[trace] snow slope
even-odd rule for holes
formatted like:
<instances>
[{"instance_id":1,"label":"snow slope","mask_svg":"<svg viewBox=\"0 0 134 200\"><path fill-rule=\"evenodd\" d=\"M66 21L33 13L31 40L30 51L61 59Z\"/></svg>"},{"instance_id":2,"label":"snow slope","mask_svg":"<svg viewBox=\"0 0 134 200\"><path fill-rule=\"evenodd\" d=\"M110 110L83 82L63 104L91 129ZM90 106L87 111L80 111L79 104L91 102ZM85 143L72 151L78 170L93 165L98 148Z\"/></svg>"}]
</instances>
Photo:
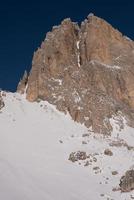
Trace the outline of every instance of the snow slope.
<instances>
[{"instance_id":1,"label":"snow slope","mask_svg":"<svg viewBox=\"0 0 134 200\"><path fill-rule=\"evenodd\" d=\"M134 150L127 150L127 145L134 146L134 130L126 125L124 131L120 132L116 124L116 120L112 119L112 121L114 128L114 134L110 137L104 137L99 135L95 135L85 127L72 121L69 115L65 115L56 110L55 107L46 102L30 103L25 100L25 96L20 95L16 93L7 93L4 98L5 106L0 114L0 200L82 200L129 200L134 197L133 192L129 193L122 193L119 191L113 192L112 189L118 186L120 178L125 172L127 170L133 167L134 159ZM84 166L86 161L82 161L73 163L68 160L70 153L78 150L85 151L90 155L89 162L89 166ZM113 151L113 156L108 156L104 155L104 151L107 147ZM111 172L115 170L119 172L114 177ZM110 146L110 144L118 144L122 143L120 146L114 145Z\"/></svg>"}]
</instances>

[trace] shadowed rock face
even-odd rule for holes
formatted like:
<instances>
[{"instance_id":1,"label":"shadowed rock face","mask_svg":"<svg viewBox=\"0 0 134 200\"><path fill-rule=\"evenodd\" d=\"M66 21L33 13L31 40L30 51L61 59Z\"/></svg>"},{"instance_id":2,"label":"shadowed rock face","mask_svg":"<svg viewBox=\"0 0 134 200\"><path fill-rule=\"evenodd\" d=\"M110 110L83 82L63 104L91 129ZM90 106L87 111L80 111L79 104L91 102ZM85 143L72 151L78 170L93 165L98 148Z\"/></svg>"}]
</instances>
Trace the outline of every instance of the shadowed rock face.
<instances>
[{"instance_id":1,"label":"shadowed rock face","mask_svg":"<svg viewBox=\"0 0 134 200\"><path fill-rule=\"evenodd\" d=\"M25 71L23 77L20 81L18 85L17 90L20 92L18 93L24 94L28 80L28 76L27 71Z\"/></svg>"},{"instance_id":2,"label":"shadowed rock face","mask_svg":"<svg viewBox=\"0 0 134 200\"><path fill-rule=\"evenodd\" d=\"M134 190L134 170L128 170L122 178L121 178L120 182L119 186L120 184L120 188L122 192L131 192L129 191Z\"/></svg>"},{"instance_id":3,"label":"shadowed rock face","mask_svg":"<svg viewBox=\"0 0 134 200\"><path fill-rule=\"evenodd\" d=\"M129 123L133 122L134 100L134 43L126 37L122 36L122 34L105 21L95 16L91 15L83 22L80 27L69 19L65 19L60 26L53 27L52 31L47 33L46 38L39 49L34 54L32 64L32 68L27 82L28 86L26 92L28 101L35 101L39 98L47 101L57 106L58 109L64 112L69 112L74 120L84 124L88 127L92 126L92 127L95 132L106 133L110 133L112 129L108 119L114 114L118 114L120 110L127 118ZM21 89L21 82L19 86Z\"/></svg>"},{"instance_id":4,"label":"shadowed rock face","mask_svg":"<svg viewBox=\"0 0 134 200\"><path fill-rule=\"evenodd\" d=\"M3 100L1 90L0 93L0 112L1 110L5 105L4 101Z\"/></svg>"}]
</instances>

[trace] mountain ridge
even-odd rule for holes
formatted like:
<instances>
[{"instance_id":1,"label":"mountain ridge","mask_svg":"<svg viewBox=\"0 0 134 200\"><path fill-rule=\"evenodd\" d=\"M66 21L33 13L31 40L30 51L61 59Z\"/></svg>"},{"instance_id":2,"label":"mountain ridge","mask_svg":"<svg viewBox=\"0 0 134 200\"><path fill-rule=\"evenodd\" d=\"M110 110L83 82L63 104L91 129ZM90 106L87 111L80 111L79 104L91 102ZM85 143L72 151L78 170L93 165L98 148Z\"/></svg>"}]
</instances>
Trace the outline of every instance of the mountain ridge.
<instances>
[{"instance_id":1,"label":"mountain ridge","mask_svg":"<svg viewBox=\"0 0 134 200\"><path fill-rule=\"evenodd\" d=\"M125 37L117 30L104 20L91 14L81 24L81 26L73 22L68 18L62 21L61 25L52 28L52 32L48 32L45 39L42 43L40 48L34 53L32 64L32 68L28 77L26 77L19 83L17 91L23 94L26 87L26 98L30 101L35 101L39 99L46 100L50 103L57 106L57 109L63 112L69 112L73 120L84 124L88 127L92 127L94 131L99 133L110 134L112 128L109 119L120 112L126 117L129 125L134 126L133 122L134 120L134 91L133 87L134 83L134 75L133 71L134 65L134 42Z\"/></svg>"},{"instance_id":2,"label":"mountain ridge","mask_svg":"<svg viewBox=\"0 0 134 200\"><path fill-rule=\"evenodd\" d=\"M134 75L133 71L134 65L133 57L134 49L134 45L132 41L125 37L118 31L105 21L91 14L90 14L80 27L69 19L65 19L60 26L54 28L48 33L44 42L34 55L30 75L25 71L22 79L18 85L17 92L13 93L0 91L0 122L1 126L0 135L0 172L1 176L0 187L0 199L5 200L25 199L26 200L64 200L89 200L90 197L93 200L128 200L134 198L133 192L134 186L134 167L133 163L134 159L134 116L133 91Z\"/></svg>"}]
</instances>

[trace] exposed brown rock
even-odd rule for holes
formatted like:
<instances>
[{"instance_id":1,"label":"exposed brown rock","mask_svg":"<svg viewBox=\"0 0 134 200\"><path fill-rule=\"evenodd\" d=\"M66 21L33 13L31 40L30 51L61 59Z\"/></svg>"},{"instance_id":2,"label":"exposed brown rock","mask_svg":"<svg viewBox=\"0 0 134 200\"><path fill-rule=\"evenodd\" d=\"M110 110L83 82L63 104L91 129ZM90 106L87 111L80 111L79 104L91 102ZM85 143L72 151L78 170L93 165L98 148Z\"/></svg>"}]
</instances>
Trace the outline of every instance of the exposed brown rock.
<instances>
[{"instance_id":1,"label":"exposed brown rock","mask_svg":"<svg viewBox=\"0 0 134 200\"><path fill-rule=\"evenodd\" d=\"M47 33L46 38L39 49L34 54L32 64L32 68L28 79L27 98L30 101L35 101L38 99L43 99L57 106L57 109L64 112L69 112L72 118L76 121L84 124L88 127L92 126L94 132L105 133L110 133L113 129L108 119L113 115L117 115L120 110L126 117L131 126L133 126L134 112L134 42L123 36L123 35L104 20L93 15L91 15L82 23L80 27L69 19L65 19L60 26L52 28L52 32ZM23 83L18 87L18 91L24 91Z\"/></svg>"},{"instance_id":2,"label":"exposed brown rock","mask_svg":"<svg viewBox=\"0 0 134 200\"><path fill-rule=\"evenodd\" d=\"M124 177L123 175L120 181L120 185L119 183L121 191L124 192L131 192L129 191L134 190L134 170L129 170L125 173Z\"/></svg>"},{"instance_id":3,"label":"exposed brown rock","mask_svg":"<svg viewBox=\"0 0 134 200\"><path fill-rule=\"evenodd\" d=\"M87 152L79 151L77 152L72 152L69 156L69 160L73 162L75 162L81 160L86 160L88 157L86 153Z\"/></svg>"},{"instance_id":4,"label":"exposed brown rock","mask_svg":"<svg viewBox=\"0 0 134 200\"><path fill-rule=\"evenodd\" d=\"M113 154L113 152L109 149L105 149L104 154L108 156L112 156Z\"/></svg>"},{"instance_id":5,"label":"exposed brown rock","mask_svg":"<svg viewBox=\"0 0 134 200\"><path fill-rule=\"evenodd\" d=\"M112 175L117 175L118 173L118 171L112 171Z\"/></svg>"},{"instance_id":6,"label":"exposed brown rock","mask_svg":"<svg viewBox=\"0 0 134 200\"><path fill-rule=\"evenodd\" d=\"M87 162L83 165L86 167L90 165L90 162L89 161L85 161Z\"/></svg>"}]
</instances>

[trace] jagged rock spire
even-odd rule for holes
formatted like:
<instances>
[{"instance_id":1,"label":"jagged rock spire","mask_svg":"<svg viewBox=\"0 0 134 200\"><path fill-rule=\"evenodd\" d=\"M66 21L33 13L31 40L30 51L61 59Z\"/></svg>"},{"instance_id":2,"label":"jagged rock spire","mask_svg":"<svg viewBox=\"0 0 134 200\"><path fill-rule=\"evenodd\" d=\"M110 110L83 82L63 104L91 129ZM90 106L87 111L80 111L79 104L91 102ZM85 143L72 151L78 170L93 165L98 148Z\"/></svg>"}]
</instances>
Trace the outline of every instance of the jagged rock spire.
<instances>
[{"instance_id":1,"label":"jagged rock spire","mask_svg":"<svg viewBox=\"0 0 134 200\"><path fill-rule=\"evenodd\" d=\"M19 93L24 94L28 80L28 74L26 70L25 69L23 76L18 85L17 90Z\"/></svg>"},{"instance_id":2,"label":"jagged rock spire","mask_svg":"<svg viewBox=\"0 0 134 200\"><path fill-rule=\"evenodd\" d=\"M126 38L117 30L104 20L93 15L89 15L79 28L78 23L74 23L69 19L65 19L58 27L54 27L51 32L47 33L46 38L39 49L34 54L32 64L32 68L28 79L26 78L22 79L18 87L18 91L24 91L27 81L28 80L27 99L30 101L35 101L40 98L49 102L57 106L58 109L65 112L69 112L73 119L84 124L89 127L91 126L95 132L108 133L110 132L112 128L108 119L113 115L117 115L120 110L127 118L128 122L133 122L134 100L134 43Z\"/></svg>"}]
</instances>

